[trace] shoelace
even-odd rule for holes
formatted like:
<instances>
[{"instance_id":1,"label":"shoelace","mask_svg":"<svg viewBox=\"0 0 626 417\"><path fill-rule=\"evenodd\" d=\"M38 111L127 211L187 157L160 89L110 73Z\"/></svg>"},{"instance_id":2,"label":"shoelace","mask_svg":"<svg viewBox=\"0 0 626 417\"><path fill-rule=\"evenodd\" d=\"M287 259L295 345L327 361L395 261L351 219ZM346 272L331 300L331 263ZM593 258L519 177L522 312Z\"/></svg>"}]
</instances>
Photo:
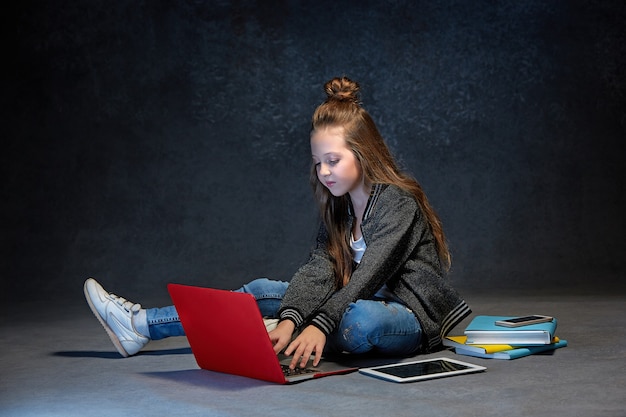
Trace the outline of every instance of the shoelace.
<instances>
[{"instance_id":1,"label":"shoelace","mask_svg":"<svg viewBox=\"0 0 626 417\"><path fill-rule=\"evenodd\" d=\"M138 303L133 303L122 297L116 295L110 292L110 296L112 300L129 312L136 313L140 311L141 307L142 306Z\"/></svg>"}]
</instances>

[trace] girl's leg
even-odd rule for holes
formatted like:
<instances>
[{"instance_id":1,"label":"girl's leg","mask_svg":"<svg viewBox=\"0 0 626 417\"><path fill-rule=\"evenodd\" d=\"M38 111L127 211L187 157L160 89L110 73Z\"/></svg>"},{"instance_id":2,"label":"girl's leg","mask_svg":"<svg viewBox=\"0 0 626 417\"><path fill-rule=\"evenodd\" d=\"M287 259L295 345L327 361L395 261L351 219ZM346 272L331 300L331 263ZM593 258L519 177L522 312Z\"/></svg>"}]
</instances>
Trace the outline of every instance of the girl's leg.
<instances>
[{"instance_id":1,"label":"girl's leg","mask_svg":"<svg viewBox=\"0 0 626 417\"><path fill-rule=\"evenodd\" d=\"M185 335L184 331L177 312L174 306L169 306L158 308L142 309L140 305L129 301L105 290L95 279L89 278L84 285L84 291L86 299L93 312L105 329L120 354L125 357L133 355L141 349L151 340L157 340L169 337ZM249 293L256 298L261 312L264 317L275 317L288 284L288 283L261 278L253 281L235 291Z\"/></svg>"},{"instance_id":2,"label":"girl's leg","mask_svg":"<svg viewBox=\"0 0 626 417\"><path fill-rule=\"evenodd\" d=\"M145 310L146 320L144 322L139 316L137 322L142 324L136 324L137 329L140 333L148 335L151 340L160 340L168 337L183 336L186 334L185 333L174 305L158 308L150 308Z\"/></svg>"},{"instance_id":3,"label":"girl's leg","mask_svg":"<svg viewBox=\"0 0 626 417\"><path fill-rule=\"evenodd\" d=\"M254 280L238 289L234 291L251 294L255 297L260 310L263 317L275 318L288 284L288 282L276 281L265 278L260 278ZM151 308L146 310L147 328L151 340L158 340L169 337L185 335L184 331L176 310L174 306L168 306L160 308ZM139 333L143 332L141 326L137 326Z\"/></svg>"},{"instance_id":4,"label":"girl's leg","mask_svg":"<svg viewBox=\"0 0 626 417\"><path fill-rule=\"evenodd\" d=\"M335 351L353 353L363 353L374 351L391 355L406 355L415 353L420 347L422 331L420 324L411 310L399 303L391 301L358 300L348 307L344 313L338 329L329 336L329 348Z\"/></svg>"}]
</instances>

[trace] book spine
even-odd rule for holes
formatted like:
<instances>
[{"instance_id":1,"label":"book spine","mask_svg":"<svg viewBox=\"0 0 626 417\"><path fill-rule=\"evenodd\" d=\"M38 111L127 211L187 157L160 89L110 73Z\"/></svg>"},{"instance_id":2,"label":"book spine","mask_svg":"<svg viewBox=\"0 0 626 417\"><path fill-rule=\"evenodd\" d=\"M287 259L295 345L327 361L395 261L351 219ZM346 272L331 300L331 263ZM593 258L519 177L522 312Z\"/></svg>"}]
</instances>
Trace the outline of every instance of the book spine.
<instances>
[{"instance_id":1,"label":"book spine","mask_svg":"<svg viewBox=\"0 0 626 417\"><path fill-rule=\"evenodd\" d=\"M561 340L558 342L553 344L542 346L533 346L514 349L488 354L480 353L462 348L456 348L455 351L458 354L482 358L511 360L539 353L553 350L567 346L567 341Z\"/></svg>"},{"instance_id":2,"label":"book spine","mask_svg":"<svg viewBox=\"0 0 626 417\"><path fill-rule=\"evenodd\" d=\"M486 344L490 345L495 344L505 344L514 346L547 345L553 342L550 333L541 333L534 336L524 336L512 333L505 333L489 334L485 332L476 333L466 332L467 338L466 344L471 345L482 345Z\"/></svg>"}]
</instances>

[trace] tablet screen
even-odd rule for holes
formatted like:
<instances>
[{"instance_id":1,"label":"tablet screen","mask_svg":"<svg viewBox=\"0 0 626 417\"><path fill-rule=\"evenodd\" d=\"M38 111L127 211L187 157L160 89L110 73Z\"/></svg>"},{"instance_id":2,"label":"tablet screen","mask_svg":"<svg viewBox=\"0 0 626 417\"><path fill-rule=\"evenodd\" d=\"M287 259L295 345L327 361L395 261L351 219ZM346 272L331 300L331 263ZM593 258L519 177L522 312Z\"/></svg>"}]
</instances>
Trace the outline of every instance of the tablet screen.
<instances>
[{"instance_id":1,"label":"tablet screen","mask_svg":"<svg viewBox=\"0 0 626 417\"><path fill-rule=\"evenodd\" d=\"M395 365L396 366L375 368L379 372L403 378L437 374L442 373L470 369L470 367L462 364L443 360L434 360L436 361L418 362Z\"/></svg>"}]
</instances>

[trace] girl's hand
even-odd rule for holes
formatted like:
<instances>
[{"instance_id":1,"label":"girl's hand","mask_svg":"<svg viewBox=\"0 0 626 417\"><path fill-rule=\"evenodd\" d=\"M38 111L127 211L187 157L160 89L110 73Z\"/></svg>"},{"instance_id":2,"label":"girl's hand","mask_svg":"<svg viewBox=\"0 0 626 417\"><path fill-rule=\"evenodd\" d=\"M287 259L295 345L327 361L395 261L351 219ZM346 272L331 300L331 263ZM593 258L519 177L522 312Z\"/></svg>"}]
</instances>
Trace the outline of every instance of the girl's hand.
<instances>
[{"instance_id":1,"label":"girl's hand","mask_svg":"<svg viewBox=\"0 0 626 417\"><path fill-rule=\"evenodd\" d=\"M315 353L315 357L313 362L313 366L317 366L321 360L322 354L326 341L326 335L320 330L314 326L308 325L294 340L285 351L285 354L289 356L293 353L293 358L290 364L290 369L295 369L295 368L300 360L300 367L304 368L310 358L311 354Z\"/></svg>"},{"instance_id":2,"label":"girl's hand","mask_svg":"<svg viewBox=\"0 0 626 417\"><path fill-rule=\"evenodd\" d=\"M293 333L295 329L295 325L292 321L288 320L284 320L279 323L276 328L268 333L269 336L274 348L275 353L278 354L291 340Z\"/></svg>"}]
</instances>

